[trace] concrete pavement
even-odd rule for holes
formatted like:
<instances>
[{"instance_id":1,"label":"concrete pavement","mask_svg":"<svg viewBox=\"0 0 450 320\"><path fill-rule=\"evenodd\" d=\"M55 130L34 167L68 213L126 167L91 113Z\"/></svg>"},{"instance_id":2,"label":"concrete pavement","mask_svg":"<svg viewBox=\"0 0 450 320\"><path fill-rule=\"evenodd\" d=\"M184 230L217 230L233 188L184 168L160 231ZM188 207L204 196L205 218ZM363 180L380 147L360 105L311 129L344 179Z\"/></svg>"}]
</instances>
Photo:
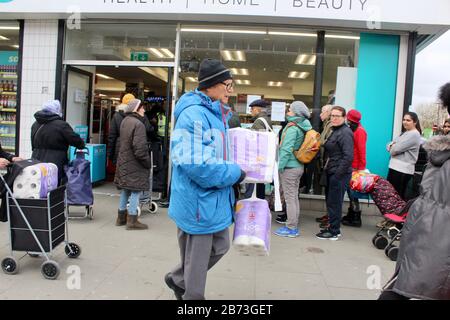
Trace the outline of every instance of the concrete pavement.
<instances>
[{"instance_id":1,"label":"concrete pavement","mask_svg":"<svg viewBox=\"0 0 450 320\"><path fill-rule=\"evenodd\" d=\"M166 209L160 209L157 214L143 214L142 221L150 225L147 231L128 231L114 225L119 201L117 190L109 184L95 188L94 220L69 220L69 238L82 247L82 255L77 259L67 259L61 245L54 253L54 259L61 265L61 273L57 281L45 280L40 273L40 266L43 260L26 256L20 262L20 272L15 275L7 275L0 271L0 299L174 299L172 291L166 287L162 277L179 261L175 224L168 218ZM282 238L272 235L270 257L253 257L243 256L233 249L208 273L206 298L223 300L232 299L290 299L377 299L380 289L369 289L368 285L384 284L394 272L395 263L387 258L382 250L377 250L370 241L376 231L375 224L381 220L381 216L363 216L363 228L342 227L343 238L336 242L317 239L318 226L313 219L323 213L310 211L302 212L300 220L301 237L292 239ZM7 224L0 224L0 258L9 255ZM77 270L81 271L81 289L73 288L77 283L74 279ZM273 221L272 231L281 226ZM71 208L72 213L80 208Z\"/></svg>"}]
</instances>

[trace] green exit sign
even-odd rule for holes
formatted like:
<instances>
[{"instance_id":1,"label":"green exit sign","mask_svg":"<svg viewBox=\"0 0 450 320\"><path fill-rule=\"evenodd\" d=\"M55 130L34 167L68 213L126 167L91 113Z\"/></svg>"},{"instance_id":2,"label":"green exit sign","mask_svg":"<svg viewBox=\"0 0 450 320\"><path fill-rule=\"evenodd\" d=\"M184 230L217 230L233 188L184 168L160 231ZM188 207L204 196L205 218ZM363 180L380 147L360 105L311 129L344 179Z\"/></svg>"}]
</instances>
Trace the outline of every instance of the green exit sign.
<instances>
[{"instance_id":1,"label":"green exit sign","mask_svg":"<svg viewBox=\"0 0 450 320\"><path fill-rule=\"evenodd\" d=\"M149 53L145 52L131 52L131 61L149 61Z\"/></svg>"}]
</instances>

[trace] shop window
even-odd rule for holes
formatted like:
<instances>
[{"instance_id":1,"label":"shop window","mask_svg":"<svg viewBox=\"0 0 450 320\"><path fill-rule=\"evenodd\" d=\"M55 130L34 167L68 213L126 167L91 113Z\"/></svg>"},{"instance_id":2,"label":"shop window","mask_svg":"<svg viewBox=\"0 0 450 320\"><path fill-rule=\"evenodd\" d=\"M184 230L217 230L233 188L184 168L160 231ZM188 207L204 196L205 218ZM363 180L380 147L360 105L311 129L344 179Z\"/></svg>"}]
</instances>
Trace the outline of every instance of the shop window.
<instances>
[{"instance_id":1,"label":"shop window","mask_svg":"<svg viewBox=\"0 0 450 320\"><path fill-rule=\"evenodd\" d=\"M183 82L184 92L195 89L198 85L197 75L200 63L204 58L213 58L221 60L224 64L233 74L235 86L233 95L230 99L229 103L234 105L236 111L240 113L241 122L244 126L252 121L247 109L250 100L259 97L274 102L280 102L277 108L285 103L287 107L293 100L302 100L312 109L315 65L316 62L315 55L317 36L316 30L281 29L262 27L239 26L229 27L206 25L182 25L181 33L180 76ZM283 119L278 117L275 122L277 130ZM285 110L281 110L282 118Z\"/></svg>"},{"instance_id":2,"label":"shop window","mask_svg":"<svg viewBox=\"0 0 450 320\"><path fill-rule=\"evenodd\" d=\"M107 23L95 22L83 22L80 30L67 30L65 49L65 60L92 60L115 61L137 61L172 62L175 60L176 24L150 24L122 22Z\"/></svg>"},{"instance_id":3,"label":"shop window","mask_svg":"<svg viewBox=\"0 0 450 320\"><path fill-rule=\"evenodd\" d=\"M4 151L15 154L17 146L16 132L18 132L18 120L16 115L19 107L17 98L18 86L19 43L20 45L19 36L19 23L15 22L0 22L0 142Z\"/></svg>"}]
</instances>

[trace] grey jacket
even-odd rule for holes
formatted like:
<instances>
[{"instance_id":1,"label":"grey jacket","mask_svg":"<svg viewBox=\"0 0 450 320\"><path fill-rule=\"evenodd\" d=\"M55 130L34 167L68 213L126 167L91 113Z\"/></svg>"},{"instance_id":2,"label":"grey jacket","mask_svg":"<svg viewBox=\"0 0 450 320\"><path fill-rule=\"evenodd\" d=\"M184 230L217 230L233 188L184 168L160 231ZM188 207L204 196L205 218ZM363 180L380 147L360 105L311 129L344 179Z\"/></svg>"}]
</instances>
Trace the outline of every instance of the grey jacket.
<instances>
[{"instance_id":1,"label":"grey jacket","mask_svg":"<svg viewBox=\"0 0 450 320\"><path fill-rule=\"evenodd\" d=\"M450 299L450 193L448 189L450 182L450 136L436 136L428 141L424 146L428 153L430 161L425 171L421 185L421 193L419 197L411 206L403 230L396 267L394 291L400 294L411 298L426 299Z\"/></svg>"},{"instance_id":2,"label":"grey jacket","mask_svg":"<svg viewBox=\"0 0 450 320\"><path fill-rule=\"evenodd\" d=\"M390 150L391 159L388 167L399 172L407 174L414 174L415 169L415 165L417 161L420 147L421 143L421 137L420 133L416 130L411 131L407 131L403 133L398 137L394 139L393 144Z\"/></svg>"}]
</instances>

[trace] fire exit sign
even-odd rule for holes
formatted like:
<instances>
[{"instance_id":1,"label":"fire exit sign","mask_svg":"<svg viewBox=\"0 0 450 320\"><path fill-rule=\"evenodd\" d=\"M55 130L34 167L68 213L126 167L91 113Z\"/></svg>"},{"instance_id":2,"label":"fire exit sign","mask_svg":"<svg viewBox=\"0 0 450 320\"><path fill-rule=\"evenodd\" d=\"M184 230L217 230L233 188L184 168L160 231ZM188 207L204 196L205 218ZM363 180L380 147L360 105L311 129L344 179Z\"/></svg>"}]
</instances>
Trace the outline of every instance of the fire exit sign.
<instances>
[{"instance_id":1,"label":"fire exit sign","mask_svg":"<svg viewBox=\"0 0 450 320\"><path fill-rule=\"evenodd\" d=\"M131 61L149 61L149 53L147 52L131 52Z\"/></svg>"}]
</instances>

